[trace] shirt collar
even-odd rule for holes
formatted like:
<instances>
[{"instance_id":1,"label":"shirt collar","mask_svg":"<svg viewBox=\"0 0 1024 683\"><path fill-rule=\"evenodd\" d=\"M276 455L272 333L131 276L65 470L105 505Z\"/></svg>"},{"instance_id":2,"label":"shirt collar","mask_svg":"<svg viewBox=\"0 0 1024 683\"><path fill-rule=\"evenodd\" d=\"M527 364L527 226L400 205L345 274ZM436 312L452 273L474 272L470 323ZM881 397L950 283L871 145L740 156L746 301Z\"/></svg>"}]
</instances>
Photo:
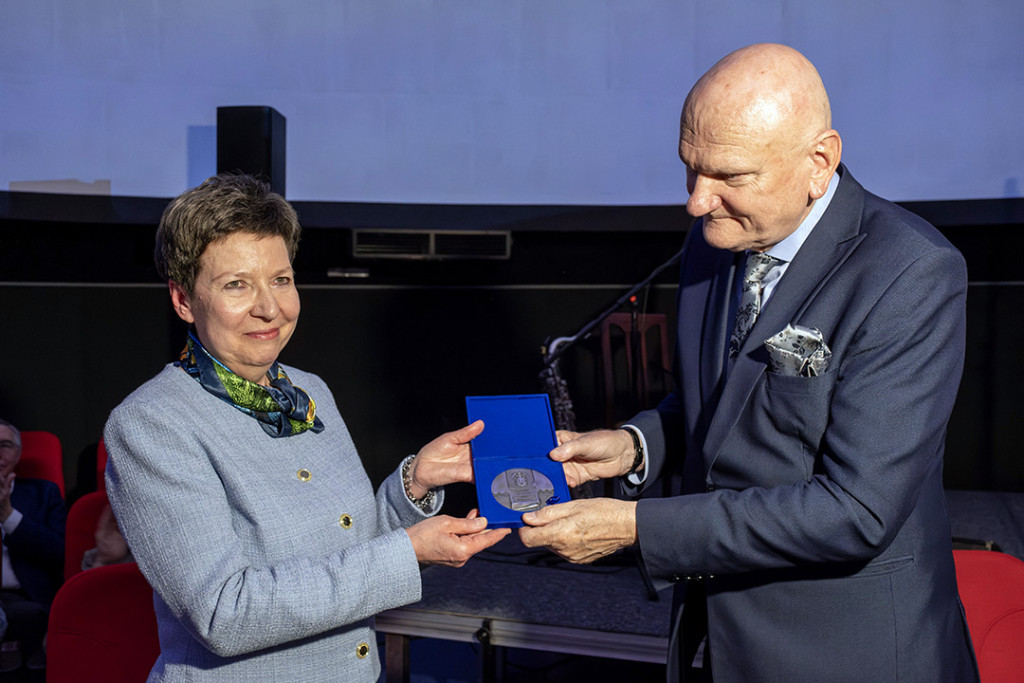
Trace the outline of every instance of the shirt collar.
<instances>
[{"instance_id":1,"label":"shirt collar","mask_svg":"<svg viewBox=\"0 0 1024 683\"><path fill-rule=\"evenodd\" d=\"M793 261L798 251L830 204L840 181L840 174L838 170L831 178L825 194L813 204L811 210L795 231L778 243L769 249L766 253L787 262Z\"/></svg>"}]
</instances>

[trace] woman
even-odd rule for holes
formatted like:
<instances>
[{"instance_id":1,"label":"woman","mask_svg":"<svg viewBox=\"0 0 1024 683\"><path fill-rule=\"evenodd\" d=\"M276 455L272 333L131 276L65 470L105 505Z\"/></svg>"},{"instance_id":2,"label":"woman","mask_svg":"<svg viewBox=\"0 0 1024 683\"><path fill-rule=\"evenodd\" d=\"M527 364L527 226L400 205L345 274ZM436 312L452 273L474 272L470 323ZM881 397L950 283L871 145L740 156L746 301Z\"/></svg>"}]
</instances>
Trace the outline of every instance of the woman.
<instances>
[{"instance_id":1,"label":"woman","mask_svg":"<svg viewBox=\"0 0 1024 683\"><path fill-rule=\"evenodd\" d=\"M107 488L113 510L142 572L154 588L161 649L150 681L376 681L380 670L370 619L375 613L420 599L420 564L459 565L509 532L487 529L483 518L434 516L443 504L443 484L472 480L468 443L484 428L480 422L435 439L388 477L375 495L329 389L319 377L276 362L295 329L300 307L291 266L301 231L293 208L264 184L248 176L217 176L170 202L157 230L156 264L161 276L168 280L172 307L191 327L182 357L130 395L112 414L103 433L108 451Z\"/></svg>"}]
</instances>

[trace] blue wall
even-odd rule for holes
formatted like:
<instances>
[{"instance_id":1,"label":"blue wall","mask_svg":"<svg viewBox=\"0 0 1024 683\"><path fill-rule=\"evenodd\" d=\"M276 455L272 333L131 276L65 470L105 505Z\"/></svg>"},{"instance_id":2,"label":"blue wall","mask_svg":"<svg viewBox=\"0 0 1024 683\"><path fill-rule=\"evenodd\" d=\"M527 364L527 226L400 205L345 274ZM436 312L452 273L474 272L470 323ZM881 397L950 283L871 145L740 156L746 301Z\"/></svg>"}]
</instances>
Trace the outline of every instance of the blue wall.
<instances>
[{"instance_id":1,"label":"blue wall","mask_svg":"<svg viewBox=\"0 0 1024 683\"><path fill-rule=\"evenodd\" d=\"M0 189L25 189L18 181L109 180L112 194L170 197L214 172L216 106L269 104L288 120L287 182L289 199L448 203L669 204L684 202L683 172L675 153L678 110L694 78L726 52L754 41L786 41L814 60L832 94L835 125L845 137L845 159L865 186L894 200L1022 197L1024 142L1020 117L1024 104L1024 4L1016 0L683 0L78 0L0 0Z\"/></svg>"}]
</instances>

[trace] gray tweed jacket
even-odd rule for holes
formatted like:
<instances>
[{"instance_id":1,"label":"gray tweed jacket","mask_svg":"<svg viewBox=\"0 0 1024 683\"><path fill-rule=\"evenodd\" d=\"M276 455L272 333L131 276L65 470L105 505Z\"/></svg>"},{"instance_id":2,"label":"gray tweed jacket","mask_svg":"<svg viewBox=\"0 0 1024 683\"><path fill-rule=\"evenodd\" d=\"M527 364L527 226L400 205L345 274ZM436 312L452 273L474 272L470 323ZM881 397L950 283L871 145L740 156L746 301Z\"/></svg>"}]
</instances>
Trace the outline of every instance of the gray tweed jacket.
<instances>
[{"instance_id":1,"label":"gray tweed jacket","mask_svg":"<svg viewBox=\"0 0 1024 683\"><path fill-rule=\"evenodd\" d=\"M113 410L103 435L109 455L106 477L112 508L143 573L153 587L161 650L149 681L375 681L380 670L371 620L377 612L419 600L421 587L418 564L405 528L425 517L405 496L396 470L375 494L329 389L318 376L286 367L290 379L313 397L326 430L274 440L253 419L210 394L182 370L170 364ZM444 499L439 496L430 514L436 513Z\"/></svg>"}]
</instances>

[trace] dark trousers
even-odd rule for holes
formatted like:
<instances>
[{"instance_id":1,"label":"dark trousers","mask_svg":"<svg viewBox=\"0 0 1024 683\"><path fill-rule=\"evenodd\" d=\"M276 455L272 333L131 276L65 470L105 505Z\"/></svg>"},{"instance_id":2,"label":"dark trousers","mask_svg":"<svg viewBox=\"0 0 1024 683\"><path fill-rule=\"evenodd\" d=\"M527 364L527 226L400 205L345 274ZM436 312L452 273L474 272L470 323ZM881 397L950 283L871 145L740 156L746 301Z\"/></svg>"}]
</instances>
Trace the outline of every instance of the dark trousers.
<instances>
[{"instance_id":1,"label":"dark trousers","mask_svg":"<svg viewBox=\"0 0 1024 683\"><path fill-rule=\"evenodd\" d=\"M3 589L1 594L3 610L6 614L8 623L7 632L3 637L4 641L20 641L22 653L27 656L40 646L47 629L48 611L44 605L33 601L21 590L13 589Z\"/></svg>"},{"instance_id":2,"label":"dark trousers","mask_svg":"<svg viewBox=\"0 0 1024 683\"><path fill-rule=\"evenodd\" d=\"M703 580L686 581L683 586L677 586L673 595L673 613L678 622L674 624L670 654L670 660L667 669L669 683L713 683L710 653L710 644L707 638L708 631L706 594ZM694 666L699 653L701 653L698 666Z\"/></svg>"}]
</instances>

